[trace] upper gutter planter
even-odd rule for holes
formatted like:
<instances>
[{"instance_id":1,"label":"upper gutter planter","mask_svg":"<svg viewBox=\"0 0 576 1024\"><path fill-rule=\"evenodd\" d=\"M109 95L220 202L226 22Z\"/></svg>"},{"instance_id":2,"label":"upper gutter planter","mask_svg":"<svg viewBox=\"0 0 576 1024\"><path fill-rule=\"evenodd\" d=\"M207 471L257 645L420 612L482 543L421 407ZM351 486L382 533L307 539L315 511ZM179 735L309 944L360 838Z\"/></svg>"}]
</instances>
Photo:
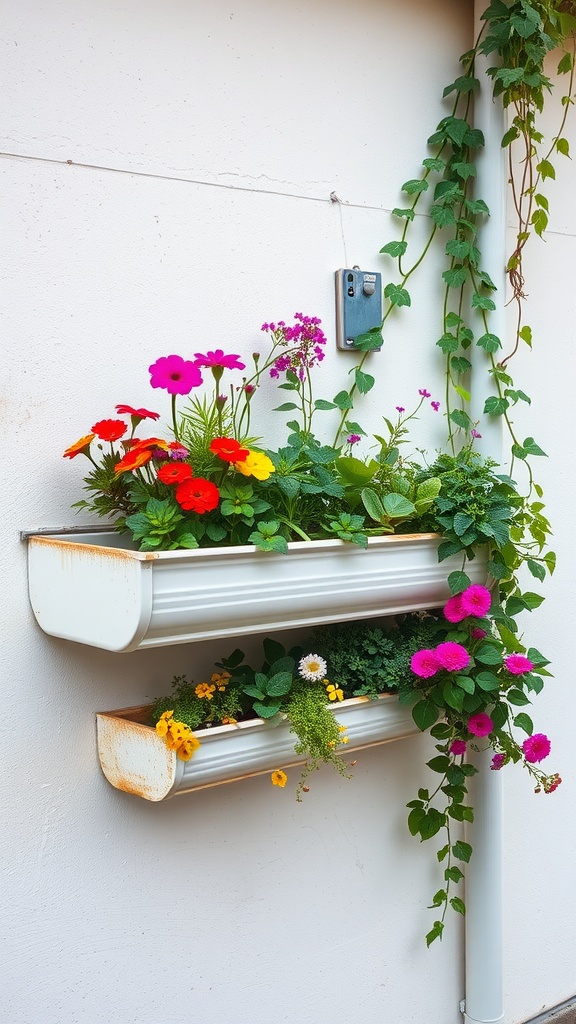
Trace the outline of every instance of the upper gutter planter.
<instances>
[{"instance_id":1,"label":"upper gutter planter","mask_svg":"<svg viewBox=\"0 0 576 1024\"><path fill-rule=\"evenodd\" d=\"M175 751L170 750L150 724L150 706L142 706L97 714L97 735L99 759L105 777L116 788L151 801L157 802L170 796L270 772L281 764L287 767L304 763L305 758L297 756L294 749L296 738L287 721L276 724L258 719L200 730L195 733L201 745L189 762L179 760ZM374 701L364 697L342 701L334 710L339 723L346 727L349 740L345 753L408 736L419 732L411 716L411 709L400 704L395 696L385 695Z\"/></svg>"},{"instance_id":2,"label":"upper gutter planter","mask_svg":"<svg viewBox=\"0 0 576 1024\"><path fill-rule=\"evenodd\" d=\"M246 546L153 552L134 551L126 538L112 531L108 534L92 533L51 536L34 535L29 538L29 589L32 608L42 630L51 635L115 652L249 634L437 607L450 596L447 576L462 565L461 553L438 563L439 538L436 534L400 535L370 538L368 550L337 540L289 543L287 555L265 552ZM466 565L473 582L486 582L486 556L478 556Z\"/></svg>"}]
</instances>

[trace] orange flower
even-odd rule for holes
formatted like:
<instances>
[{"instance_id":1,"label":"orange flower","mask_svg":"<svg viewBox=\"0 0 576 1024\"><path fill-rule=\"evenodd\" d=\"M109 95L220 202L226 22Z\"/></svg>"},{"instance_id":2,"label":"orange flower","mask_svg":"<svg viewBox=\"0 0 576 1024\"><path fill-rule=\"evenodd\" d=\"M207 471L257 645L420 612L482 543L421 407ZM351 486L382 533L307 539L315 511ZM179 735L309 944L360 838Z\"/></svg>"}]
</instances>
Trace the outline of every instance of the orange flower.
<instances>
[{"instance_id":1,"label":"orange flower","mask_svg":"<svg viewBox=\"0 0 576 1024\"><path fill-rule=\"evenodd\" d=\"M138 440L134 439L130 445L131 452L145 450L149 448L156 447L160 448L164 450L168 450L168 446L165 440L158 438L148 438L150 439Z\"/></svg>"},{"instance_id":2,"label":"orange flower","mask_svg":"<svg viewBox=\"0 0 576 1024\"><path fill-rule=\"evenodd\" d=\"M136 447L130 449L115 467L115 472L120 473L128 471L133 471L139 468L145 464L151 459L152 455L151 451L141 449L137 450Z\"/></svg>"},{"instance_id":3,"label":"orange flower","mask_svg":"<svg viewBox=\"0 0 576 1024\"><path fill-rule=\"evenodd\" d=\"M91 433L81 438L74 444L67 448L63 455L65 457L74 458L77 454L84 453L89 446L95 435L94 433Z\"/></svg>"},{"instance_id":4,"label":"orange flower","mask_svg":"<svg viewBox=\"0 0 576 1024\"><path fill-rule=\"evenodd\" d=\"M199 683L195 688L195 693L198 698L205 698L209 700L213 700L213 695L216 689L215 685L211 684L203 683Z\"/></svg>"}]
</instances>

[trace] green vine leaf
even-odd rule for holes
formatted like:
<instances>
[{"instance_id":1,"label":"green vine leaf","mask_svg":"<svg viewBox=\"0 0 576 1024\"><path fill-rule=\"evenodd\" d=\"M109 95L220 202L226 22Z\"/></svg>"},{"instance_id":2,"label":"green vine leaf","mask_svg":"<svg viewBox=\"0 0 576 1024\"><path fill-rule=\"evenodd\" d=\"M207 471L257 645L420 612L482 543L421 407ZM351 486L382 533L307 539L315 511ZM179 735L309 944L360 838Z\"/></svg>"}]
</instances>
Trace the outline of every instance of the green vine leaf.
<instances>
[{"instance_id":1,"label":"green vine leaf","mask_svg":"<svg viewBox=\"0 0 576 1024\"><path fill-rule=\"evenodd\" d=\"M409 292L404 288L390 282L385 288L384 293L389 300L391 305L398 306L411 306L411 298Z\"/></svg>"},{"instance_id":2,"label":"green vine leaf","mask_svg":"<svg viewBox=\"0 0 576 1024\"><path fill-rule=\"evenodd\" d=\"M394 258L398 258L405 254L408 244L406 241L391 241L378 251L380 251L380 253L389 255Z\"/></svg>"}]
</instances>

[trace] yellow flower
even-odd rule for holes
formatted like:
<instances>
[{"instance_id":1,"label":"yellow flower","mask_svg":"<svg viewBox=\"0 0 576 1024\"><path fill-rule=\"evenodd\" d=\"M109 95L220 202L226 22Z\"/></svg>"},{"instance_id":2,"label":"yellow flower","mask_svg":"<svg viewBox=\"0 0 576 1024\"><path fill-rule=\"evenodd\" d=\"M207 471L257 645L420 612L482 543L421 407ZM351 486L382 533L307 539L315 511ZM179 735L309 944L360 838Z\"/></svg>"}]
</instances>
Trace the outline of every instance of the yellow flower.
<instances>
[{"instance_id":1,"label":"yellow flower","mask_svg":"<svg viewBox=\"0 0 576 1024\"><path fill-rule=\"evenodd\" d=\"M173 714L174 714L173 710L169 710L164 712L161 716L161 720L165 720L173 718Z\"/></svg>"},{"instance_id":2,"label":"yellow flower","mask_svg":"<svg viewBox=\"0 0 576 1024\"><path fill-rule=\"evenodd\" d=\"M277 770L271 773L271 781L274 786L278 786L282 788L286 785L287 780L287 776L285 772L281 770Z\"/></svg>"},{"instance_id":3,"label":"yellow flower","mask_svg":"<svg viewBox=\"0 0 576 1024\"><path fill-rule=\"evenodd\" d=\"M221 723L222 725L228 724L232 725L237 724L237 720L231 717L227 716L226 716L222 718Z\"/></svg>"},{"instance_id":4,"label":"yellow flower","mask_svg":"<svg viewBox=\"0 0 576 1024\"><path fill-rule=\"evenodd\" d=\"M212 684L202 683L195 686L195 693L197 697L201 698L205 698L211 700L216 689L216 687Z\"/></svg>"},{"instance_id":5,"label":"yellow flower","mask_svg":"<svg viewBox=\"0 0 576 1024\"><path fill-rule=\"evenodd\" d=\"M330 701L341 701L345 698L342 690L333 684L328 684L326 688L327 695Z\"/></svg>"},{"instance_id":6,"label":"yellow flower","mask_svg":"<svg viewBox=\"0 0 576 1024\"><path fill-rule=\"evenodd\" d=\"M268 479L271 473L275 472L275 468L269 457L260 452L250 451L247 457L244 461L234 463L234 468L243 475L248 476L252 476L261 481Z\"/></svg>"},{"instance_id":7,"label":"yellow flower","mask_svg":"<svg viewBox=\"0 0 576 1024\"><path fill-rule=\"evenodd\" d=\"M341 743L346 744L349 742L349 738L345 736L341 738Z\"/></svg>"},{"instance_id":8,"label":"yellow flower","mask_svg":"<svg viewBox=\"0 0 576 1024\"><path fill-rule=\"evenodd\" d=\"M339 725L338 728L339 732L345 732L347 729L347 727L343 725Z\"/></svg>"},{"instance_id":9,"label":"yellow flower","mask_svg":"<svg viewBox=\"0 0 576 1024\"><path fill-rule=\"evenodd\" d=\"M183 740L177 751L178 758L184 761L189 761L197 749L199 748L200 744L196 737L191 733L189 737Z\"/></svg>"},{"instance_id":10,"label":"yellow flower","mask_svg":"<svg viewBox=\"0 0 576 1024\"><path fill-rule=\"evenodd\" d=\"M162 717L156 724L156 732L159 737L166 737L168 730L168 724L166 720Z\"/></svg>"}]
</instances>

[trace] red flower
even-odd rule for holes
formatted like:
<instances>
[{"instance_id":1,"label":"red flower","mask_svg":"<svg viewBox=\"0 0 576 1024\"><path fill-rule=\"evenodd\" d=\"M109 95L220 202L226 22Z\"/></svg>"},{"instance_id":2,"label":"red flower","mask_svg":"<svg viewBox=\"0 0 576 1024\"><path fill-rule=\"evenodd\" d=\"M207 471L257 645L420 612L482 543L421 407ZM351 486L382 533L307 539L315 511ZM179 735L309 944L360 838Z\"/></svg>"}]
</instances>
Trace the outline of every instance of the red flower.
<instances>
[{"instance_id":1,"label":"red flower","mask_svg":"<svg viewBox=\"0 0 576 1024\"><path fill-rule=\"evenodd\" d=\"M105 419L98 422L92 426L92 430L100 440L112 442L122 437L128 429L124 421L119 420Z\"/></svg>"},{"instance_id":2,"label":"red flower","mask_svg":"<svg viewBox=\"0 0 576 1024\"><path fill-rule=\"evenodd\" d=\"M249 456L249 450L241 446L234 438L221 437L213 439L209 446L211 451L223 460L231 463L244 461Z\"/></svg>"},{"instance_id":3,"label":"red flower","mask_svg":"<svg viewBox=\"0 0 576 1024\"><path fill-rule=\"evenodd\" d=\"M179 484L192 478L192 467L187 463L172 463L168 462L161 466L157 474L159 479L164 483L170 485L175 484Z\"/></svg>"},{"instance_id":4,"label":"red flower","mask_svg":"<svg viewBox=\"0 0 576 1024\"><path fill-rule=\"evenodd\" d=\"M183 509L203 514L216 508L219 501L219 490L212 482L202 478L191 478L177 485L175 494L176 500Z\"/></svg>"},{"instance_id":5,"label":"red flower","mask_svg":"<svg viewBox=\"0 0 576 1024\"><path fill-rule=\"evenodd\" d=\"M124 414L137 417L140 419L149 418L156 420L160 418L160 413L152 412L144 408L136 409L128 405L118 405L115 407L117 413L121 415Z\"/></svg>"}]
</instances>

